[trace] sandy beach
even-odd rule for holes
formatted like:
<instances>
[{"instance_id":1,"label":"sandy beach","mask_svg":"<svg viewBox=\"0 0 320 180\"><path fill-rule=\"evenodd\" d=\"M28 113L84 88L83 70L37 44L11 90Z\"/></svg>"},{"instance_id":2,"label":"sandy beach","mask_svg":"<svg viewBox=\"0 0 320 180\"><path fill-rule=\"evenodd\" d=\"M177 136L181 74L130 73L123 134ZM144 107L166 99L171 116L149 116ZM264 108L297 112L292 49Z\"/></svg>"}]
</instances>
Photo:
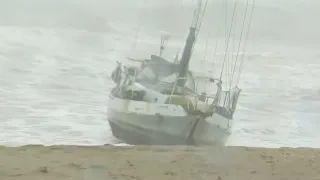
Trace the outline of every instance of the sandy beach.
<instances>
[{"instance_id":1,"label":"sandy beach","mask_svg":"<svg viewBox=\"0 0 320 180\"><path fill-rule=\"evenodd\" d=\"M270 149L258 148L236 147L146 147L142 146L134 147L118 147L108 146L92 147L70 146L24 146L22 147L0 147L0 154L1 158L0 165L0 179L13 180L91 180L105 180L109 179L130 180L168 180L179 179L192 180L196 179L225 180L244 180L257 179L261 180L292 179L315 179L320 176L320 150L316 149L302 148L295 149L291 148Z\"/></svg>"}]
</instances>

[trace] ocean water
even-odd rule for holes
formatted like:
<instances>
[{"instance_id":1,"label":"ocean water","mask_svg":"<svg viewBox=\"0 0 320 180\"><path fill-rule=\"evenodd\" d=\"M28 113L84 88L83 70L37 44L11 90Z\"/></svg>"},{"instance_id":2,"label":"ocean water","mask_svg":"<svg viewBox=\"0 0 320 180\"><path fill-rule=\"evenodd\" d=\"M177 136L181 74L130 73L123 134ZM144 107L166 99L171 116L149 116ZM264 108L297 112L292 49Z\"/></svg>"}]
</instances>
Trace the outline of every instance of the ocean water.
<instances>
[{"instance_id":1,"label":"ocean water","mask_svg":"<svg viewBox=\"0 0 320 180\"><path fill-rule=\"evenodd\" d=\"M151 54L158 52L159 38L148 25L144 24L137 35L137 26L109 16L96 15L93 10L83 16L83 9L77 11L67 20L63 19L68 13L47 12L41 7L38 15L21 4L18 9L28 14L29 18L21 15L8 16L14 14L8 11L5 17L1 15L0 36L0 144L13 146L28 144L76 144L81 145L122 144L112 136L108 123L106 111L109 91L114 85L109 77L117 61L124 61L127 56L147 57ZM262 32L260 20L255 16L252 39L249 41L244 60L244 66L239 85L243 89L235 116L232 134L227 144L232 145L261 146L270 147L287 146L294 147L299 146L320 147L320 140L316 137L320 136L320 85L319 81L320 67L319 54L316 36L316 29L311 39L310 30L304 35L302 31L295 35L291 32L281 35L284 28L274 27L269 30ZM213 65L215 73L219 71L219 66L224 55L223 45L218 49L214 66L212 60L213 55L214 43L209 46L205 58L204 53L205 41L201 40L196 47L192 66L194 71L210 73ZM173 58L184 42L185 31L168 42L168 49L164 55L168 58ZM271 15L275 9L262 9ZM221 42L216 37L212 37L212 42ZM270 20L277 18L267 16ZM293 39L288 39L290 33ZM49 18L50 22L44 21ZM310 27L305 24L306 29Z\"/></svg>"}]
</instances>

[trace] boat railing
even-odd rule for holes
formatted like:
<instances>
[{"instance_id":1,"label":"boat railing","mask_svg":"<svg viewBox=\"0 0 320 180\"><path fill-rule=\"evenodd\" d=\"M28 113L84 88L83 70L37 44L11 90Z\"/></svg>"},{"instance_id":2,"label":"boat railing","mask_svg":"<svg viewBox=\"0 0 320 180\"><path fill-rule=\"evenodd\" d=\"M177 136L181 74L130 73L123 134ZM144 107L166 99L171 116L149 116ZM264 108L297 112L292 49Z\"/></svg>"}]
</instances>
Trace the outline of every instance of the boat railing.
<instances>
[{"instance_id":1,"label":"boat railing","mask_svg":"<svg viewBox=\"0 0 320 180\"><path fill-rule=\"evenodd\" d=\"M232 110L232 104L234 103L233 101L237 98L241 91L241 89L239 89L236 85L234 88L227 90L223 90L221 96L220 100L218 105L222 107L230 107Z\"/></svg>"},{"instance_id":2,"label":"boat railing","mask_svg":"<svg viewBox=\"0 0 320 180\"><path fill-rule=\"evenodd\" d=\"M223 90L221 93L219 102L217 104L217 112L222 115L228 118L228 119L232 119L234 112L235 112L238 101L239 96L241 92L241 88L240 90L236 85L235 87L228 90Z\"/></svg>"},{"instance_id":3,"label":"boat railing","mask_svg":"<svg viewBox=\"0 0 320 180\"><path fill-rule=\"evenodd\" d=\"M202 104L207 104L207 111L208 111L212 110L213 106L215 106L219 101L222 88L221 87L221 80L207 77L199 77L201 76L194 78L195 80L199 79L199 78L203 80L205 79L212 83L215 83L217 88L215 93L214 94L210 94L204 93L206 91L198 92L201 91L199 87L199 82L195 83L195 87L194 92L189 92L184 94L186 101L187 110L193 111L197 110L199 105ZM184 79L188 79L184 77L180 78L177 78L174 84L169 97L169 102L170 104L172 98L175 94L177 87L178 89L177 84L178 80ZM193 103L192 105L189 103Z\"/></svg>"},{"instance_id":4,"label":"boat railing","mask_svg":"<svg viewBox=\"0 0 320 180\"><path fill-rule=\"evenodd\" d=\"M220 96L222 90L221 83L222 85L222 81L219 79L203 76L197 76L194 78L195 82L195 92L197 93L198 97L203 97L202 101L210 103L211 102L209 100L213 101L211 103L216 102ZM201 81L205 83L203 84L207 87L199 87L201 86L200 83ZM216 89L212 89L212 84L214 84L214 88Z\"/></svg>"}]
</instances>

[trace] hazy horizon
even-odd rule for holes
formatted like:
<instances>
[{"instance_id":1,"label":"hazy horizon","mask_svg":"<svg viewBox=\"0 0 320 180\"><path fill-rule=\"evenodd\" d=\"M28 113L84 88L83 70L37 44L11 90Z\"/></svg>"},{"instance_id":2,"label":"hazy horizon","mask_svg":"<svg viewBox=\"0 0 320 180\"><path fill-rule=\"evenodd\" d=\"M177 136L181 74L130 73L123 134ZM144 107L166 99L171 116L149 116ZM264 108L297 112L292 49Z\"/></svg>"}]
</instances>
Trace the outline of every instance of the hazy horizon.
<instances>
[{"instance_id":1,"label":"hazy horizon","mask_svg":"<svg viewBox=\"0 0 320 180\"><path fill-rule=\"evenodd\" d=\"M89 1L87 0L75 0L59 1L39 0L18 2L17 0L7 1L1 0L0 13L0 26L23 26L46 27L71 27L93 31L106 32L113 30L112 23L128 24L128 28L134 28L139 24L153 32L164 30L185 36L191 17L193 8L192 0L177 1L173 2L169 0L154 0L148 1L142 0L133 2L125 0L110 0L106 1L98 0ZM250 39L256 39L281 41L284 43L303 44L319 44L320 40L320 29L313 19L319 14L315 5L320 3L317 1L286 0L269 2L262 0L256 0L256 7L254 11L253 19L251 28ZM212 1L206 13L206 21L205 25L212 34L216 34L219 28L224 28L225 19L223 18L225 5L222 0ZM230 21L234 0L227 0L230 4L228 7L228 16ZM244 11L246 0L241 0L236 12ZM241 24L242 16L236 18L238 26ZM251 4L253 0L248 0Z\"/></svg>"}]
</instances>

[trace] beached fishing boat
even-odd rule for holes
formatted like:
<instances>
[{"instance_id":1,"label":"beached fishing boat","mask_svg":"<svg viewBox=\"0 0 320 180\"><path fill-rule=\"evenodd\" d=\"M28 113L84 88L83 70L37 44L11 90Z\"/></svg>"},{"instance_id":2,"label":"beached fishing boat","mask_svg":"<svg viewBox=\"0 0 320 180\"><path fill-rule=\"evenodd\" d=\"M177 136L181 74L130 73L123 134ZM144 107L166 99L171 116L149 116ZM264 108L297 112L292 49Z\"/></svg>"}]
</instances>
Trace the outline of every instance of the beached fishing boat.
<instances>
[{"instance_id":1,"label":"beached fishing boat","mask_svg":"<svg viewBox=\"0 0 320 180\"><path fill-rule=\"evenodd\" d=\"M113 135L117 138L129 144L160 145L210 144L224 143L230 134L230 129L232 125L233 114L235 113L239 97L241 90L235 85L225 90L222 87L222 77L218 78L202 76L197 76L189 70L189 64L192 57L192 53L197 35L207 3L200 1L195 11L191 27L184 48L181 59L177 61L171 62L161 56L167 36L162 36L159 55L151 55L150 59L142 60L130 59L134 61L138 61L142 64L137 67L128 67L119 62L112 74L112 79L116 85L111 91L109 96L107 116Z\"/></svg>"}]
</instances>

